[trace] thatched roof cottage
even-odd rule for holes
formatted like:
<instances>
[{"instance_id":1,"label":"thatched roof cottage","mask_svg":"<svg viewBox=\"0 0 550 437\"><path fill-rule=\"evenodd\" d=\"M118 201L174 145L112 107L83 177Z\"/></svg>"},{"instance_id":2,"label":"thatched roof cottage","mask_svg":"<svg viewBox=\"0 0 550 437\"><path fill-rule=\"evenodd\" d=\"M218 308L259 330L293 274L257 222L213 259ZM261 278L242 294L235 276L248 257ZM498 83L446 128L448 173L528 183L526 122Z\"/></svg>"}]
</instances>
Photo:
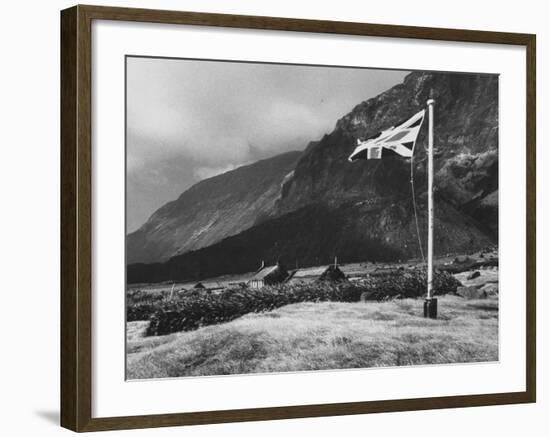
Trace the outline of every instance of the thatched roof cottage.
<instances>
[{"instance_id":1,"label":"thatched roof cottage","mask_svg":"<svg viewBox=\"0 0 550 437\"><path fill-rule=\"evenodd\" d=\"M321 266L296 270L288 280L288 284L305 284L320 281L326 281L335 282L347 280L346 276L337 265L333 264L327 266Z\"/></svg>"},{"instance_id":2,"label":"thatched roof cottage","mask_svg":"<svg viewBox=\"0 0 550 437\"><path fill-rule=\"evenodd\" d=\"M262 267L250 278L247 284L250 288L261 288L267 285L273 285L277 284L282 283L289 277L289 273L279 261L276 265L272 266L265 266L262 262Z\"/></svg>"}]
</instances>

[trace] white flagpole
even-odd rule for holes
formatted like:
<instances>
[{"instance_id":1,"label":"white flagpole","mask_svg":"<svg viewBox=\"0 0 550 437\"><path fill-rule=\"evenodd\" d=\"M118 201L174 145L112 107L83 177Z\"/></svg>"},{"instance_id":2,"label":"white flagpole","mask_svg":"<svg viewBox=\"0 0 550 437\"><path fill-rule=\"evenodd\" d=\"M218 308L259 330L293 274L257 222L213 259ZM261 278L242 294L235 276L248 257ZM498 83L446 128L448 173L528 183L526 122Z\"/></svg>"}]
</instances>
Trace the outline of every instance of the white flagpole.
<instances>
[{"instance_id":1,"label":"white flagpole","mask_svg":"<svg viewBox=\"0 0 550 437\"><path fill-rule=\"evenodd\" d=\"M427 102L429 114L429 125L428 148L428 244L427 289L427 297L425 305L425 316L432 318L437 318L437 303L435 299L433 299L433 172L433 132L434 120L433 122L434 105L435 101L430 98Z\"/></svg>"},{"instance_id":2,"label":"white flagpole","mask_svg":"<svg viewBox=\"0 0 550 437\"><path fill-rule=\"evenodd\" d=\"M430 98L427 102L429 113L429 127L428 150L428 271L427 275L428 279L427 288L427 298L431 300L433 293L432 286L433 288L433 112L434 100Z\"/></svg>"}]
</instances>

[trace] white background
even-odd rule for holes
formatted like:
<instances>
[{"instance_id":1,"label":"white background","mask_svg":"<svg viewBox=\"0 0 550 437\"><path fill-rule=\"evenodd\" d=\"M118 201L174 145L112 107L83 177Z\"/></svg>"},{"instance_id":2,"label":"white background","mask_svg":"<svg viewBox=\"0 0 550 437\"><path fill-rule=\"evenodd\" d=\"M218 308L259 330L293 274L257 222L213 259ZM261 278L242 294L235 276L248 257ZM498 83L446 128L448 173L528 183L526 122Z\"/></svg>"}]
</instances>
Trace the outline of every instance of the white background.
<instances>
[{"instance_id":1,"label":"white background","mask_svg":"<svg viewBox=\"0 0 550 437\"><path fill-rule=\"evenodd\" d=\"M68 1L4 3L1 20L2 67L0 71L0 121L0 181L2 205L0 220L1 237L2 309L0 320L2 351L0 366L2 412L0 428L5 435L55 435L69 432L57 428L58 407L59 262L59 9L72 5ZM441 435L454 436L490 434L504 436L524 434L545 436L547 426L545 412L550 412L546 394L549 389L543 370L548 360L548 351L541 346L549 328L542 315L550 310L543 294L547 281L543 276L543 245L550 242L542 223L550 219L542 193L547 179L542 174L546 157L542 149L546 132L542 122L549 97L544 79L549 73L544 55L545 41L550 35L542 2L525 1L508 8L502 1L464 1L457 3L403 1L367 3L341 0L324 5L316 2L282 1L137 1L118 2L113 0L105 4L176 9L356 21L527 32L538 33L538 188L538 288L539 402L535 405L506 406L347 417L193 427L125 432L128 435L172 435L209 436L234 434L243 436L293 434L303 435L366 434L422 436Z\"/></svg>"}]
</instances>

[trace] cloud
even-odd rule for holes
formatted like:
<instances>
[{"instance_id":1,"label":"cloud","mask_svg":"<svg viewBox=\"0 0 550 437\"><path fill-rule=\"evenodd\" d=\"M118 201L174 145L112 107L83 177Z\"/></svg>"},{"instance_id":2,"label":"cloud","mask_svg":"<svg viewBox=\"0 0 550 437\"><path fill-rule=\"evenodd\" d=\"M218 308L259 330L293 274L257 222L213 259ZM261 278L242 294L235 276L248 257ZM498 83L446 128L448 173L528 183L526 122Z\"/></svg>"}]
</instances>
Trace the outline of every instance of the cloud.
<instances>
[{"instance_id":1,"label":"cloud","mask_svg":"<svg viewBox=\"0 0 550 437\"><path fill-rule=\"evenodd\" d=\"M401 81L407 72L264 64L145 58L127 58L127 129L128 219L134 227L146 220L155 209L177 196L184 190L197 181L242 165L287 151L303 149L311 141L332 130L337 119L351 110L355 105ZM132 201L140 205L130 207Z\"/></svg>"}]
</instances>

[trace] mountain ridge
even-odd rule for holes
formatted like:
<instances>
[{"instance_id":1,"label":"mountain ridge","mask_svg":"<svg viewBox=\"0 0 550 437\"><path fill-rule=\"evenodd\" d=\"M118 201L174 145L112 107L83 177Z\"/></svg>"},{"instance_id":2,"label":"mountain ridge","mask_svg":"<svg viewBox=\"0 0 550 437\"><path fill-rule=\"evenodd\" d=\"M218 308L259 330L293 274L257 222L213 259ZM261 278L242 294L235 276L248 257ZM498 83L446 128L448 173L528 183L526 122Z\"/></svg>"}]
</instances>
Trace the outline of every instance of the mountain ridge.
<instances>
[{"instance_id":1,"label":"mountain ridge","mask_svg":"<svg viewBox=\"0 0 550 437\"><path fill-rule=\"evenodd\" d=\"M292 169L301 152L291 151L265 159L201 181L191 187L174 200L161 207L136 231L127 235L127 243L128 263L141 262L153 262L165 260L180 253L209 245L252 226L264 215L268 215L273 208L276 200L280 193L281 183Z\"/></svg>"}]
</instances>

